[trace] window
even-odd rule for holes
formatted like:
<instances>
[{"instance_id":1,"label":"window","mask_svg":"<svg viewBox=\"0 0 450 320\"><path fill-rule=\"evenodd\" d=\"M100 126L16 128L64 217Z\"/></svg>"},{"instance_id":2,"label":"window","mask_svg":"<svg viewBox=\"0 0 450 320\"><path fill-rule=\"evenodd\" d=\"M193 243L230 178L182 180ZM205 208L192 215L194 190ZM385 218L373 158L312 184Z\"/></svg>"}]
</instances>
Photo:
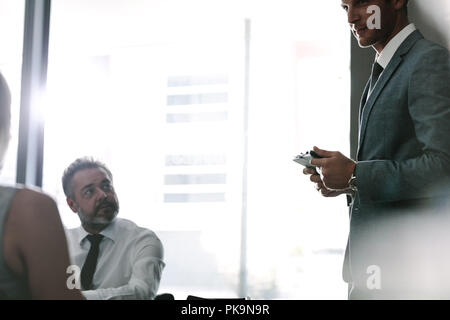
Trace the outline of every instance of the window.
<instances>
[{"instance_id":1,"label":"window","mask_svg":"<svg viewBox=\"0 0 450 320\"><path fill-rule=\"evenodd\" d=\"M190 9L193 16L160 19L172 12L172 5L164 9L153 8L149 2L132 5L128 2L108 3L108 14L103 14L102 1L81 3L77 0L53 3L50 41L45 142L44 189L57 197L63 221L67 227L78 226L78 218L66 205L60 181L64 168L77 157L91 155L102 160L110 167L121 206L120 216L156 231L164 243L167 263L163 284L171 293L184 288L186 294L194 294L200 288L214 289L225 296L234 296L239 265L240 213L243 111L242 85L244 78L244 20L224 19L213 21ZM149 23L158 24L159 33L146 32L136 36L136 23ZM123 19L118 37L112 37L108 30L116 26L110 21L117 14ZM82 30L72 30L71 19L81 19L84 23ZM123 18L123 10L130 10L129 18ZM135 38L135 43L129 44L130 37ZM144 30L155 29L150 26ZM73 35L73 40L67 41Z\"/></svg>"},{"instance_id":2,"label":"window","mask_svg":"<svg viewBox=\"0 0 450 320\"><path fill-rule=\"evenodd\" d=\"M14 184L16 179L16 166L18 139L18 126L20 102L21 69L22 61L23 30L24 20L24 1L16 1L0 0L0 37L2 40L0 44L0 71L7 81L11 91L12 99L11 139L4 163L5 165L0 174L0 183L5 184Z\"/></svg>"}]
</instances>

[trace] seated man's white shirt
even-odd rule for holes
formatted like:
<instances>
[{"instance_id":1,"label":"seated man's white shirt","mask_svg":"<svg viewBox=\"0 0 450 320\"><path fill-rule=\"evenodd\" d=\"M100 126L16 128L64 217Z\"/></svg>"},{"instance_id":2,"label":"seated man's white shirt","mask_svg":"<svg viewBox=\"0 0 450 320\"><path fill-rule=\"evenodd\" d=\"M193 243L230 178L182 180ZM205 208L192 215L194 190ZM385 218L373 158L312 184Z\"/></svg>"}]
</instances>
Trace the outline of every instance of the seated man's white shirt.
<instances>
[{"instance_id":1,"label":"seated man's white shirt","mask_svg":"<svg viewBox=\"0 0 450 320\"><path fill-rule=\"evenodd\" d=\"M164 267L163 256L163 245L154 232L138 226L129 220L117 218L100 233L104 237L100 244L96 270L93 277L93 290L81 291L87 299L153 299L157 292ZM88 233L81 227L68 230L66 232L72 264L77 265L81 270L85 261L90 248L90 243L86 237Z\"/></svg>"}]
</instances>

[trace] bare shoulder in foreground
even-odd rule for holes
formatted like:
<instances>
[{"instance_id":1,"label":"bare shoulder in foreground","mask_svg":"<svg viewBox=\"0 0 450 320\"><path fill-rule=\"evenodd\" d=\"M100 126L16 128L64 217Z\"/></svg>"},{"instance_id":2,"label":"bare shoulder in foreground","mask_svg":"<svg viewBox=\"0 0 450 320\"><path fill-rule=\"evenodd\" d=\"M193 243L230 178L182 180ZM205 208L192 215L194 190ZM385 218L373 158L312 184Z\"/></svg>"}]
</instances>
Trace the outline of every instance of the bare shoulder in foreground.
<instances>
[{"instance_id":1,"label":"bare shoulder in foreground","mask_svg":"<svg viewBox=\"0 0 450 320\"><path fill-rule=\"evenodd\" d=\"M66 284L68 276L66 271L70 263L66 240L63 227L56 204L51 198L37 191L25 188L17 191L11 203L7 220L5 221L3 250L6 263L19 278L28 280L28 285L32 299L83 299L80 290L69 290Z\"/></svg>"}]
</instances>

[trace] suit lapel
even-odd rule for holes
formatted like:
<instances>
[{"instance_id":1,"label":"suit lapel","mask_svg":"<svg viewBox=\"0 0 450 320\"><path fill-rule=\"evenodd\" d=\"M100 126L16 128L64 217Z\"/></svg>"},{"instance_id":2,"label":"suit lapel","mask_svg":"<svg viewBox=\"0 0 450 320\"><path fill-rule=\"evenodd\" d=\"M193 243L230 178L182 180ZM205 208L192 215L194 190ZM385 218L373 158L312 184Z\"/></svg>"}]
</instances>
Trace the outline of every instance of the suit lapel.
<instances>
[{"instance_id":1,"label":"suit lapel","mask_svg":"<svg viewBox=\"0 0 450 320\"><path fill-rule=\"evenodd\" d=\"M360 102L359 115L359 125L361 125L363 111L364 109L364 107L367 101L367 98L370 87L370 79L369 79L363 91L363 94Z\"/></svg>"},{"instance_id":2,"label":"suit lapel","mask_svg":"<svg viewBox=\"0 0 450 320\"><path fill-rule=\"evenodd\" d=\"M359 157L359 147L363 144L367 126L368 121L372 110L377 99L384 88L386 84L392 76L394 72L402 61L402 58L397 56L393 58L378 80L375 87L366 102L364 107L362 111L361 125L359 137L359 142L358 155Z\"/></svg>"},{"instance_id":3,"label":"suit lapel","mask_svg":"<svg viewBox=\"0 0 450 320\"><path fill-rule=\"evenodd\" d=\"M394 55L392 59L386 68L381 75L375 87L367 100L368 101L363 101L367 98L368 90L367 84L361 101L360 112L360 122L359 139L357 155L357 159L359 160L360 149L364 141L367 125L372 110L379 96L394 73L403 60L403 57L419 39L423 38L419 31L416 30L405 40Z\"/></svg>"},{"instance_id":4,"label":"suit lapel","mask_svg":"<svg viewBox=\"0 0 450 320\"><path fill-rule=\"evenodd\" d=\"M362 97L360 101L358 123L358 146L357 155L356 159L358 159L359 150L361 138L362 119L365 103L366 105L368 93L370 88L370 79L369 79L363 91L363 93Z\"/></svg>"}]
</instances>

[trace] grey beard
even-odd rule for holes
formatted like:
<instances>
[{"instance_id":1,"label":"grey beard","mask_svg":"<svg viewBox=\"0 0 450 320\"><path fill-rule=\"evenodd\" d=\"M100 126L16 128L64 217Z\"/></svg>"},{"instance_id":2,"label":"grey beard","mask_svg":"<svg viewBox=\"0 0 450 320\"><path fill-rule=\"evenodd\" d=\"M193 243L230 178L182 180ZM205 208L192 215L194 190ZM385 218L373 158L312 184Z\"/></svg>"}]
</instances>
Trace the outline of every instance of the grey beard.
<instances>
[{"instance_id":1,"label":"grey beard","mask_svg":"<svg viewBox=\"0 0 450 320\"><path fill-rule=\"evenodd\" d=\"M78 207L77 214L82 224L87 226L90 228L94 229L98 229L104 227L105 227L111 223L116 217L118 213L117 209L114 213L114 217L110 220L108 220L103 217L93 217L92 219L88 218L86 218L86 216L83 211L79 208Z\"/></svg>"}]
</instances>

